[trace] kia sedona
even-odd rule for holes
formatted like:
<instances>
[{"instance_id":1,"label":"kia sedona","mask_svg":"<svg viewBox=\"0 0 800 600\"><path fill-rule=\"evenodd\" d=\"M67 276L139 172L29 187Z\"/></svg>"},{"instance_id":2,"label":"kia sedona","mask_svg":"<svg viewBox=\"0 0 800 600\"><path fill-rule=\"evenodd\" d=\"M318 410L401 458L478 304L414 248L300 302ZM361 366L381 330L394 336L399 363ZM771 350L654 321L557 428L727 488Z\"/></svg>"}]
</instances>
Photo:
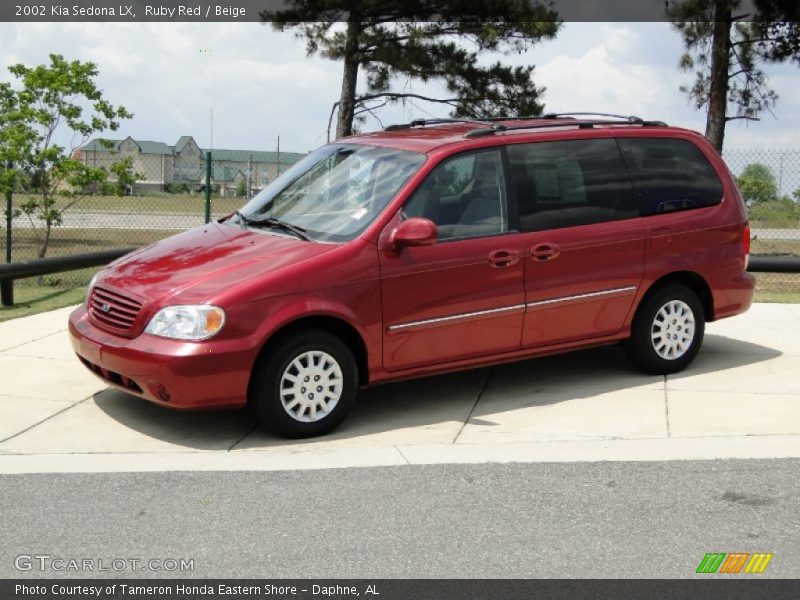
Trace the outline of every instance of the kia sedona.
<instances>
[{"instance_id":1,"label":"kia sedona","mask_svg":"<svg viewBox=\"0 0 800 600\"><path fill-rule=\"evenodd\" d=\"M744 204L725 162L700 134L654 121L608 115L554 114L526 119L416 121L377 132L340 139L309 154L233 214L126 255L99 272L89 286L86 302L69 316L70 341L81 363L110 385L163 406L184 409L214 409L250 406L265 426L283 437L308 437L329 433L343 421L361 389L375 384L621 342L632 362L648 374L669 374L685 369L701 349L705 323L747 311L754 296L754 279L746 271L751 236Z\"/></svg>"}]
</instances>

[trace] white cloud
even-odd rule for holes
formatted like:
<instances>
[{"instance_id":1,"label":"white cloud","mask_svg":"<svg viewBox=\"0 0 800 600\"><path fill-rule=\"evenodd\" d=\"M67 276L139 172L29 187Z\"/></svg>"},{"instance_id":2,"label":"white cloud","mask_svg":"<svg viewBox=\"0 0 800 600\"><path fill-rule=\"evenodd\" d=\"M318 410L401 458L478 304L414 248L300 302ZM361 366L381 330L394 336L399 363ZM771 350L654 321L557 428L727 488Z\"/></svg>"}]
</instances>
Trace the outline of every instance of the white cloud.
<instances>
[{"instance_id":1,"label":"white cloud","mask_svg":"<svg viewBox=\"0 0 800 600\"><path fill-rule=\"evenodd\" d=\"M209 109L213 107L215 147L273 149L279 134L284 150L306 151L324 143L329 112L340 91L341 63L306 56L304 43L289 32L281 33L256 23L194 24L186 23L34 23L16 24L0 23L0 80L8 79L5 68L13 63L42 64L50 52L99 64L98 83L112 103L123 104L135 114L135 120L124 123L119 134L173 143L180 135L194 135L202 146L209 142ZM548 110L588 110L634 114L702 131L705 116L691 107L677 88L691 80L691 74L679 72L676 65L681 52L681 38L664 23L567 23L555 40L538 44L523 55L485 57L486 61L499 59L510 64L536 64L536 82L548 88L544 98ZM771 83L781 96L776 111L778 121L767 115L763 121L746 127L733 123L728 131L730 145L767 144L800 147L800 89L796 65L770 67ZM380 115L385 124L426 116L447 114L446 107L418 102L384 109ZM438 84L407 83L408 90L434 96L443 94ZM367 127L378 127L374 120Z\"/></svg>"}]
</instances>

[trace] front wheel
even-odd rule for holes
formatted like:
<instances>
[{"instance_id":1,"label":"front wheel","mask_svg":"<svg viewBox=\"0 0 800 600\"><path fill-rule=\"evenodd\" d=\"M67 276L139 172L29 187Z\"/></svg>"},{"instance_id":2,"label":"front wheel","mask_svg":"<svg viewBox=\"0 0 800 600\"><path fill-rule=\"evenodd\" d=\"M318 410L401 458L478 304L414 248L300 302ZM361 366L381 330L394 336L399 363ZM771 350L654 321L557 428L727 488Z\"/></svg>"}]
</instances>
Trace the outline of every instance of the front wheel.
<instances>
[{"instance_id":1,"label":"front wheel","mask_svg":"<svg viewBox=\"0 0 800 600\"><path fill-rule=\"evenodd\" d=\"M634 319L630 338L624 346L631 360L643 371L654 374L669 374L683 370L693 361L701 346L704 334L705 320L702 304L694 291L684 285L669 285L651 295L639 308Z\"/></svg>"},{"instance_id":2,"label":"front wheel","mask_svg":"<svg viewBox=\"0 0 800 600\"><path fill-rule=\"evenodd\" d=\"M253 375L250 404L263 424L277 434L292 438L312 437L328 433L337 427L346 416L358 393L358 368L352 352L341 339L329 333L309 331L279 340L265 352L256 365Z\"/></svg>"}]
</instances>

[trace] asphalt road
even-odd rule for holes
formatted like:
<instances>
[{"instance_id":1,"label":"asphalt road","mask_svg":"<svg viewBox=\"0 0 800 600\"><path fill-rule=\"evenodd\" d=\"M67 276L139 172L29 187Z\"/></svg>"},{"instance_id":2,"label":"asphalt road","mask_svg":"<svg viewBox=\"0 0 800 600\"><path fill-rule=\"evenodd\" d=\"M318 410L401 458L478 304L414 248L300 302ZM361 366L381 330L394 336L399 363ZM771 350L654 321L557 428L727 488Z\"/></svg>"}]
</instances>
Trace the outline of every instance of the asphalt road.
<instances>
[{"instance_id":1,"label":"asphalt road","mask_svg":"<svg viewBox=\"0 0 800 600\"><path fill-rule=\"evenodd\" d=\"M97 576L91 573L17 571L14 566L17 555L104 559L107 564L117 558L193 559L194 570L172 576L293 578L461 577L691 577L706 552L772 552L775 556L762 577L799 577L800 569L800 459L665 462L410 466L297 472L179 473L2 476L0 482L0 577ZM121 571L106 576L170 576L166 573Z\"/></svg>"}]
</instances>

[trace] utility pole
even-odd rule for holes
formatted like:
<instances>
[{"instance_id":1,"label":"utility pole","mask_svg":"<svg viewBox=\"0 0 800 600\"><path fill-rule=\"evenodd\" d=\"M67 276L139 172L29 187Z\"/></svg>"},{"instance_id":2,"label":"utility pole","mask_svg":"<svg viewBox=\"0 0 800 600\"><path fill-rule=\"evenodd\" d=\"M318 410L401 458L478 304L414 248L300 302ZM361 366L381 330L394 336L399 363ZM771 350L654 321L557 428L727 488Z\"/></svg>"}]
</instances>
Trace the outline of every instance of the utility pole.
<instances>
[{"instance_id":1,"label":"utility pole","mask_svg":"<svg viewBox=\"0 0 800 600\"><path fill-rule=\"evenodd\" d=\"M276 179L280 174L281 163L280 158L280 137L278 134L277 139L277 158L276 175Z\"/></svg>"},{"instance_id":2,"label":"utility pole","mask_svg":"<svg viewBox=\"0 0 800 600\"><path fill-rule=\"evenodd\" d=\"M204 222L209 224L211 215L211 175L212 171L211 167L212 159L212 155L210 151L207 151L205 157L205 187L204 191L205 195L205 209Z\"/></svg>"},{"instance_id":3,"label":"utility pole","mask_svg":"<svg viewBox=\"0 0 800 600\"><path fill-rule=\"evenodd\" d=\"M247 184L246 182L247 190L245 196L247 198L249 198L251 193L252 185L253 160L252 153L249 158L248 164L247 177Z\"/></svg>"}]
</instances>

